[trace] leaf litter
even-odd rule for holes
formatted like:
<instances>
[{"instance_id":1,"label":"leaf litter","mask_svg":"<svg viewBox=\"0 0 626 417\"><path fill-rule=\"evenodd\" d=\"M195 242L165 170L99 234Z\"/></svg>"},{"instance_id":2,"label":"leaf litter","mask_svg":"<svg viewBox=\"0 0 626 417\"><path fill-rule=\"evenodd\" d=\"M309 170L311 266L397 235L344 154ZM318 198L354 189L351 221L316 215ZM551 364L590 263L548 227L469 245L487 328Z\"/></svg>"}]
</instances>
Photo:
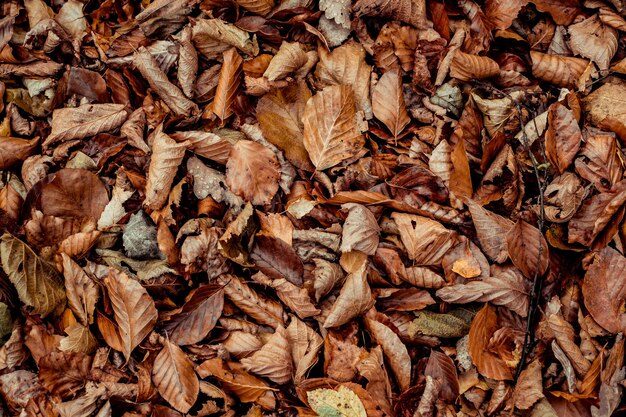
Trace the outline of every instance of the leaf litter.
<instances>
[{"instance_id":1,"label":"leaf litter","mask_svg":"<svg viewBox=\"0 0 626 417\"><path fill-rule=\"evenodd\" d=\"M624 174L626 63L622 34L626 31L626 6L619 0L456 0L173 0L5 0L0 7L0 408L3 415L52 417L63 416L351 416L355 417L542 416L610 417L624 414L626 309L626 181Z\"/></svg>"}]
</instances>

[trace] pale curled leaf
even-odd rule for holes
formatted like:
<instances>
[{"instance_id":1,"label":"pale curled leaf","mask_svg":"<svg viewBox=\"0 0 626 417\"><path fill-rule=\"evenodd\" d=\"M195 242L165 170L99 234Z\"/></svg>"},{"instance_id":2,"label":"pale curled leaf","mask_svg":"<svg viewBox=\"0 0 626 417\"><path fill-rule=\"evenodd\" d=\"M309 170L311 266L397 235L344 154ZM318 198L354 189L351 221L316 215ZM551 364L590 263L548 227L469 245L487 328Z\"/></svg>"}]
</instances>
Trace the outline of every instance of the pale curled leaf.
<instances>
[{"instance_id":1,"label":"pale curled leaf","mask_svg":"<svg viewBox=\"0 0 626 417\"><path fill-rule=\"evenodd\" d=\"M278 51L269 64L263 75L266 78L270 81L274 81L282 79L296 71L308 62L308 58L306 52L303 48L303 45L297 42L283 42Z\"/></svg>"},{"instance_id":2,"label":"pale curled leaf","mask_svg":"<svg viewBox=\"0 0 626 417\"><path fill-rule=\"evenodd\" d=\"M353 273L349 274L334 304L323 325L325 328L329 328L339 326L364 313L374 305L374 300L372 297L371 290L366 278L367 266L367 262L363 262L361 266Z\"/></svg>"},{"instance_id":3,"label":"pale curled leaf","mask_svg":"<svg viewBox=\"0 0 626 417\"><path fill-rule=\"evenodd\" d=\"M373 255L378 247L380 230L377 220L371 211L363 205L350 203L344 205L344 207L349 209L348 216L343 226L342 239L340 250L343 252L348 252L354 250L360 251L369 255Z\"/></svg>"}]
</instances>

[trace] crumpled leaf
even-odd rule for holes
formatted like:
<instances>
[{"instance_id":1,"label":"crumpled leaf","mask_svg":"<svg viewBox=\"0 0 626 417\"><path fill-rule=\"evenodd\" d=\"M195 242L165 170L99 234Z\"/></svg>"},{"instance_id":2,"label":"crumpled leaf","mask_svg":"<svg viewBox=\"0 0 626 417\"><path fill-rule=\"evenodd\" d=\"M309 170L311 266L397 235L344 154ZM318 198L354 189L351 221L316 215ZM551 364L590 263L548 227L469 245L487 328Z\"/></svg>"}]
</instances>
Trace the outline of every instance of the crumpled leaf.
<instances>
[{"instance_id":1,"label":"crumpled leaf","mask_svg":"<svg viewBox=\"0 0 626 417\"><path fill-rule=\"evenodd\" d=\"M373 338L382 348L386 358L391 368L401 390L404 391L409 388L411 381L411 360L407 348L395 332L391 328L380 322L375 320L366 320L366 324L371 332Z\"/></svg>"},{"instance_id":2,"label":"crumpled leaf","mask_svg":"<svg viewBox=\"0 0 626 417\"><path fill-rule=\"evenodd\" d=\"M465 284L459 284L442 288L437 291L437 296L443 300L450 303L463 304L476 301L485 302L489 302L507 307L518 314L522 317L526 317L528 310L528 297L530 292L531 282L523 277L515 268L496 268L493 272L493 276L479 280L469 282Z\"/></svg>"},{"instance_id":3,"label":"crumpled leaf","mask_svg":"<svg viewBox=\"0 0 626 417\"><path fill-rule=\"evenodd\" d=\"M364 140L357 125L355 101L352 90L348 87L342 85L327 87L315 95L307 102L303 116L304 128L304 146L308 152L310 158L317 170L324 170L334 166L349 158L356 156L364 145Z\"/></svg>"},{"instance_id":4,"label":"crumpled leaf","mask_svg":"<svg viewBox=\"0 0 626 417\"><path fill-rule=\"evenodd\" d=\"M521 372L513 394L512 400L516 408L526 410L532 407L536 402L545 397L543 393L542 376L542 366L538 359L535 359Z\"/></svg>"},{"instance_id":5,"label":"crumpled leaf","mask_svg":"<svg viewBox=\"0 0 626 417\"><path fill-rule=\"evenodd\" d=\"M343 226L342 239L340 250L343 252L348 252L353 250L357 250L369 255L373 255L378 247L379 241L379 228L378 223L371 211L364 206L359 204L349 203L343 206L349 210L346 220Z\"/></svg>"},{"instance_id":6,"label":"crumpled leaf","mask_svg":"<svg viewBox=\"0 0 626 417\"><path fill-rule=\"evenodd\" d=\"M318 353L324 342L321 336L314 330L304 322L292 316L291 322L286 330L286 336L288 340L294 366L294 372L293 379L296 384L302 381L309 369L317 363L318 359Z\"/></svg>"},{"instance_id":7,"label":"crumpled leaf","mask_svg":"<svg viewBox=\"0 0 626 417\"><path fill-rule=\"evenodd\" d=\"M396 222L403 243L407 250L409 258L414 261L416 265L431 265L438 264L441 260L446 252L452 247L455 242L452 233L440 224L440 223L422 216L396 212L391 215L392 219Z\"/></svg>"},{"instance_id":8,"label":"crumpled leaf","mask_svg":"<svg viewBox=\"0 0 626 417\"><path fill-rule=\"evenodd\" d=\"M0 252L3 269L11 282L15 287L21 301L32 308L33 314L39 314L43 317L55 312L65 302L66 296L62 281L54 266L50 264L39 256L27 245L12 235L5 232L0 239Z\"/></svg>"},{"instance_id":9,"label":"crumpled leaf","mask_svg":"<svg viewBox=\"0 0 626 417\"><path fill-rule=\"evenodd\" d=\"M512 371L502 358L491 352L487 348L489 341L497 327L497 314L494 308L487 303L474 317L469 333L469 351L472 361L476 366L481 374L488 378L499 380L508 380L513 378Z\"/></svg>"},{"instance_id":10,"label":"crumpled leaf","mask_svg":"<svg viewBox=\"0 0 626 417\"><path fill-rule=\"evenodd\" d=\"M308 62L308 57L303 47L303 45L297 42L283 42L278 51L269 64L263 75L266 78L270 81L274 81L282 79L296 71Z\"/></svg>"},{"instance_id":11,"label":"crumpled leaf","mask_svg":"<svg viewBox=\"0 0 626 417\"><path fill-rule=\"evenodd\" d=\"M293 367L289 342L285 328L278 326L274 333L262 348L250 356L245 358L241 359L241 363L246 371L249 371L258 375L263 376L278 384L285 384L290 381L292 377Z\"/></svg>"},{"instance_id":12,"label":"crumpled leaf","mask_svg":"<svg viewBox=\"0 0 626 417\"><path fill-rule=\"evenodd\" d=\"M358 16L366 15L364 16L374 15L382 17L387 17L407 23L412 25L419 29L427 29L431 24L428 20L426 14L426 4L425 0L358 0L353 6L353 12Z\"/></svg>"},{"instance_id":13,"label":"crumpled leaf","mask_svg":"<svg viewBox=\"0 0 626 417\"><path fill-rule=\"evenodd\" d=\"M226 167L226 183L233 192L245 200L257 205L269 204L278 190L280 175L280 166L273 152L264 146L253 141L240 140L232 147Z\"/></svg>"},{"instance_id":14,"label":"crumpled leaf","mask_svg":"<svg viewBox=\"0 0 626 417\"><path fill-rule=\"evenodd\" d=\"M325 328L337 327L364 313L374 305L374 300L372 297L371 290L366 278L367 262L364 262L352 273L348 275L343 286L324 323Z\"/></svg>"},{"instance_id":15,"label":"crumpled leaf","mask_svg":"<svg viewBox=\"0 0 626 417\"><path fill-rule=\"evenodd\" d=\"M569 39L568 43L572 51L575 54L588 59L597 64L600 70L604 70L608 69L611 60L617 51L618 45L618 38L616 30L603 24L597 15L595 15L568 27Z\"/></svg>"}]
</instances>

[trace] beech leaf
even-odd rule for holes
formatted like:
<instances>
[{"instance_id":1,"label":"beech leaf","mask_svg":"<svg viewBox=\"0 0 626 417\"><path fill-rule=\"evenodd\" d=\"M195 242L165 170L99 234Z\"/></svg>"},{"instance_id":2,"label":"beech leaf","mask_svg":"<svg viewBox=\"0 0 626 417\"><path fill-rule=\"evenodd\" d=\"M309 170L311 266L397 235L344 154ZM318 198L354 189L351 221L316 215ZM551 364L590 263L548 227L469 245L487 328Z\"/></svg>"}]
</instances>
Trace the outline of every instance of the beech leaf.
<instances>
[{"instance_id":1,"label":"beech leaf","mask_svg":"<svg viewBox=\"0 0 626 417\"><path fill-rule=\"evenodd\" d=\"M196 401L199 391L199 384L198 379L195 373L193 363L183 351L176 345L166 340L162 349L156 357L154 363L152 371L152 379L159 393L169 404L182 413L187 413Z\"/></svg>"}]
</instances>

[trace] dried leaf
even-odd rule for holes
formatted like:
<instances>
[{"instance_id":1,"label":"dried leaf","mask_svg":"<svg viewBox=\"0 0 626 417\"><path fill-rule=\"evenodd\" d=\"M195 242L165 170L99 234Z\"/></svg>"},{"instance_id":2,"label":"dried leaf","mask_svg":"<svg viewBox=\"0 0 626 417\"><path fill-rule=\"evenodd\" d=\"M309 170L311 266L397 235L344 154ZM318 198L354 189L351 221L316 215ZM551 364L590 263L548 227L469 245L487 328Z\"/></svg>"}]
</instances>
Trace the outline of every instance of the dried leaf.
<instances>
[{"instance_id":1,"label":"dried leaf","mask_svg":"<svg viewBox=\"0 0 626 417\"><path fill-rule=\"evenodd\" d=\"M476 281L472 281L466 284L459 284L442 288L437 291L437 296L443 300L450 303L463 304L476 301L485 302L490 302L496 305L505 306L518 314L522 317L526 317L528 310L528 299L531 283L520 274L516 269L510 268L497 268L494 272L494 276L486 278Z\"/></svg>"},{"instance_id":2,"label":"dried leaf","mask_svg":"<svg viewBox=\"0 0 626 417\"><path fill-rule=\"evenodd\" d=\"M418 265L435 265L441 262L442 257L455 243L452 233L436 221L420 216L397 212L392 214L392 219L396 222L402 241L408 252L408 257Z\"/></svg>"},{"instance_id":3,"label":"dried leaf","mask_svg":"<svg viewBox=\"0 0 626 417\"><path fill-rule=\"evenodd\" d=\"M545 397L543 393L542 376L541 370L543 365L536 359L527 366L521 373L515 388L512 399L516 408L526 410L530 408L538 401Z\"/></svg>"},{"instance_id":4,"label":"dried leaf","mask_svg":"<svg viewBox=\"0 0 626 417\"><path fill-rule=\"evenodd\" d=\"M572 111L559 103L555 103L550 108L548 115L548 127L545 138L546 144L546 154L559 173L563 173L569 166L573 162L580 147L582 136L580 129Z\"/></svg>"},{"instance_id":5,"label":"dried leaf","mask_svg":"<svg viewBox=\"0 0 626 417\"><path fill-rule=\"evenodd\" d=\"M282 327L277 327L274 333L262 348L250 356L241 360L241 363L246 371L250 371L258 375L263 376L278 384L285 384L291 380L293 371L293 366L289 342L287 338L286 330Z\"/></svg>"},{"instance_id":6,"label":"dried leaf","mask_svg":"<svg viewBox=\"0 0 626 417\"><path fill-rule=\"evenodd\" d=\"M585 304L595 321L607 330L613 333L625 332L626 328L626 314L623 309L623 304L626 299L626 284L622 278L626 267L626 258L610 247L606 247L595 255L593 262L587 271L582 288Z\"/></svg>"},{"instance_id":7,"label":"dried leaf","mask_svg":"<svg viewBox=\"0 0 626 417\"><path fill-rule=\"evenodd\" d=\"M515 266L523 273L525 277L532 280L537 275L540 277L544 275L547 270L549 263L549 251L547 243L541 232L537 228L522 220L519 220L508 232L506 236L507 250Z\"/></svg>"},{"instance_id":8,"label":"dried leaf","mask_svg":"<svg viewBox=\"0 0 626 417\"><path fill-rule=\"evenodd\" d=\"M318 360L318 353L324 342L321 336L305 323L292 316L291 322L286 330L286 334L289 344L294 367L294 383L298 384L304 379L306 374L312 366L316 364Z\"/></svg>"},{"instance_id":9,"label":"dried leaf","mask_svg":"<svg viewBox=\"0 0 626 417\"><path fill-rule=\"evenodd\" d=\"M357 126L356 110L354 96L350 88L342 85L327 87L307 101L303 116L304 128L304 135L303 142L310 158L317 170L324 170L334 166L349 158L356 156L364 145L364 139Z\"/></svg>"},{"instance_id":10,"label":"dried leaf","mask_svg":"<svg viewBox=\"0 0 626 417\"><path fill-rule=\"evenodd\" d=\"M374 15L382 17L387 17L407 23L412 25L419 29L425 29L429 27L430 23L427 18L426 13L426 2L423 0L358 0L353 7L353 12L358 16L364 16Z\"/></svg>"},{"instance_id":11,"label":"dried leaf","mask_svg":"<svg viewBox=\"0 0 626 417\"><path fill-rule=\"evenodd\" d=\"M503 359L486 349L490 339L497 328L497 315L495 309L487 303L474 317L469 333L469 351L472 361L476 366L481 374L488 378L499 380L508 380L513 378L512 372Z\"/></svg>"},{"instance_id":12,"label":"dried leaf","mask_svg":"<svg viewBox=\"0 0 626 417\"><path fill-rule=\"evenodd\" d=\"M184 305L179 309L170 317L170 321L165 326L170 340L177 345L187 345L197 343L203 340L215 326L222 312L224 301L224 291L222 287L214 284L210 284L201 286L189 294Z\"/></svg>"},{"instance_id":13,"label":"dried leaf","mask_svg":"<svg viewBox=\"0 0 626 417\"><path fill-rule=\"evenodd\" d=\"M384 324L374 320L365 320L373 338L382 348L386 358L391 368L401 390L404 391L408 389L411 383L411 360L407 349L398 336L393 330Z\"/></svg>"},{"instance_id":14,"label":"dried leaf","mask_svg":"<svg viewBox=\"0 0 626 417\"><path fill-rule=\"evenodd\" d=\"M221 67L217 88L211 109L212 112L219 117L222 123L233 114L233 110L232 106L241 84L242 68L243 61L241 57L233 47L223 53L223 63Z\"/></svg>"},{"instance_id":15,"label":"dried leaf","mask_svg":"<svg viewBox=\"0 0 626 417\"><path fill-rule=\"evenodd\" d=\"M143 205L150 210L156 210L162 208L167 200L176 172L181 163L189 142L178 143L166 134L162 132L162 127L157 127L157 130L153 133L152 156L149 166L146 187L146 195Z\"/></svg>"},{"instance_id":16,"label":"dried leaf","mask_svg":"<svg viewBox=\"0 0 626 417\"><path fill-rule=\"evenodd\" d=\"M481 79L493 77L499 74L500 69L497 63L490 58L482 56L467 54L461 51L456 51L450 67L450 76L461 81L471 81L475 79Z\"/></svg>"},{"instance_id":17,"label":"dried leaf","mask_svg":"<svg viewBox=\"0 0 626 417\"><path fill-rule=\"evenodd\" d=\"M67 255L61 253L63 268L63 274L65 278L65 285L67 296L68 305L80 323L87 326L93 323L95 307L99 294L98 288L93 280L85 273L81 267L77 264Z\"/></svg>"},{"instance_id":18,"label":"dried leaf","mask_svg":"<svg viewBox=\"0 0 626 417\"><path fill-rule=\"evenodd\" d=\"M379 228L378 223L372 212L363 205L355 204L347 204L343 206L349 209L348 216L343 226L342 239L340 250L346 252L357 250L372 256L378 247L379 241Z\"/></svg>"},{"instance_id":19,"label":"dried leaf","mask_svg":"<svg viewBox=\"0 0 626 417\"><path fill-rule=\"evenodd\" d=\"M153 329L157 320L157 311L155 307L154 302L145 289L138 282L133 280L123 273L110 268L108 275L104 280L112 306L116 322L119 327L119 336L123 353L127 361L130 359L130 354L143 340Z\"/></svg>"},{"instance_id":20,"label":"dried leaf","mask_svg":"<svg viewBox=\"0 0 626 417\"><path fill-rule=\"evenodd\" d=\"M610 62L617 50L618 46L618 38L616 30L603 24L597 15L595 15L568 27L569 39L568 43L572 51L575 54L588 59L597 64L600 70L605 70L609 68Z\"/></svg>"},{"instance_id":21,"label":"dried leaf","mask_svg":"<svg viewBox=\"0 0 626 417\"><path fill-rule=\"evenodd\" d=\"M39 138L28 140L10 137L0 137L0 169L7 170L12 167L25 160L31 155L32 155L39 144Z\"/></svg>"},{"instance_id":22,"label":"dried leaf","mask_svg":"<svg viewBox=\"0 0 626 417\"><path fill-rule=\"evenodd\" d=\"M278 190L280 175L280 166L273 152L261 144L246 140L239 140L232 148L226 167L226 183L233 192L245 200L257 205L269 204Z\"/></svg>"},{"instance_id":23,"label":"dried leaf","mask_svg":"<svg viewBox=\"0 0 626 417\"><path fill-rule=\"evenodd\" d=\"M169 404L182 413L187 413L197 400L199 389L199 384L198 379L194 371L194 364L182 350L174 344L166 340L163 345L162 349L156 357L154 363L152 371L152 379L159 393Z\"/></svg>"},{"instance_id":24,"label":"dried leaf","mask_svg":"<svg viewBox=\"0 0 626 417\"><path fill-rule=\"evenodd\" d=\"M21 301L32 308L33 314L39 314L43 317L55 312L64 304L66 296L61 278L54 267L36 254L30 247L12 235L5 233L0 239L0 252L2 264L2 268L15 288Z\"/></svg>"},{"instance_id":25,"label":"dried leaf","mask_svg":"<svg viewBox=\"0 0 626 417\"><path fill-rule=\"evenodd\" d=\"M350 273L347 277L345 282L323 325L326 328L337 327L364 313L374 305L374 301L372 297L370 288L366 278L367 262L363 262L354 273Z\"/></svg>"},{"instance_id":26,"label":"dried leaf","mask_svg":"<svg viewBox=\"0 0 626 417\"><path fill-rule=\"evenodd\" d=\"M372 94L372 104L374 116L384 123L394 137L397 138L399 135L410 122L406 107L402 90L402 79L398 69L384 73L373 89Z\"/></svg>"},{"instance_id":27,"label":"dried leaf","mask_svg":"<svg viewBox=\"0 0 626 417\"><path fill-rule=\"evenodd\" d=\"M108 103L109 104L88 104L75 108L66 108L54 110L52 117L52 130L50 134L43 142L43 147L48 147L57 142L75 139L82 139L96 135L100 133L113 131L121 126L127 118L128 114L124 105Z\"/></svg>"}]
</instances>

